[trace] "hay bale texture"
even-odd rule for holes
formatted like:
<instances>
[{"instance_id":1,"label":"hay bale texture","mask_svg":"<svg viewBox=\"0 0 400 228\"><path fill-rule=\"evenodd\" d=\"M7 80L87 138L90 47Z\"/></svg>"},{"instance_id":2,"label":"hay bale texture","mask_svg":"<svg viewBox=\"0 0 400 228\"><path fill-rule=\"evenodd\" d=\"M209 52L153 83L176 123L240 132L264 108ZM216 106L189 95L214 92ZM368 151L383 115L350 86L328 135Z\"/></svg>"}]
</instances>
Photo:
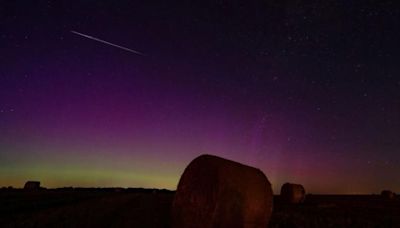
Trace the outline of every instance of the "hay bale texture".
<instances>
[{"instance_id":1,"label":"hay bale texture","mask_svg":"<svg viewBox=\"0 0 400 228\"><path fill-rule=\"evenodd\" d=\"M27 181L24 186L24 189L27 190L39 190L40 188L40 182L38 181Z\"/></svg>"},{"instance_id":2,"label":"hay bale texture","mask_svg":"<svg viewBox=\"0 0 400 228\"><path fill-rule=\"evenodd\" d=\"M295 204L299 203L303 203L305 199L305 190L303 186L299 184L286 183L282 185L281 190L280 196L282 201L285 203Z\"/></svg>"},{"instance_id":3,"label":"hay bale texture","mask_svg":"<svg viewBox=\"0 0 400 228\"><path fill-rule=\"evenodd\" d=\"M181 177L174 199L172 207L172 227L177 228L189 227L193 228L229 227L266 228L272 213L273 199L271 185L264 173L258 169L218 157L210 155L201 155L193 160L187 167Z\"/></svg>"}]
</instances>

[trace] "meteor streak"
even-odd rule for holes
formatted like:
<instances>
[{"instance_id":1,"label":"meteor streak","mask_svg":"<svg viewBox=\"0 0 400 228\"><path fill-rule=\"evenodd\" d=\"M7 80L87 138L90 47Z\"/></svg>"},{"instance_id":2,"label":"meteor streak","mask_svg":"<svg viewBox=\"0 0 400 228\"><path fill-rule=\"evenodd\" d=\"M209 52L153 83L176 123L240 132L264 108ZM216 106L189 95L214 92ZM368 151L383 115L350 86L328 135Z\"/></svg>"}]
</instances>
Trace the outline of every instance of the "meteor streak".
<instances>
[{"instance_id":1,"label":"meteor streak","mask_svg":"<svg viewBox=\"0 0 400 228\"><path fill-rule=\"evenodd\" d=\"M82 36L86 38L100 42L111 46L119 48L123 50L131 52L135 54L141 55L142 56L146 56L142 53L128 48L115 44L111 43L101 39L91 36L75 31L71 30L70 32L80 36Z\"/></svg>"}]
</instances>

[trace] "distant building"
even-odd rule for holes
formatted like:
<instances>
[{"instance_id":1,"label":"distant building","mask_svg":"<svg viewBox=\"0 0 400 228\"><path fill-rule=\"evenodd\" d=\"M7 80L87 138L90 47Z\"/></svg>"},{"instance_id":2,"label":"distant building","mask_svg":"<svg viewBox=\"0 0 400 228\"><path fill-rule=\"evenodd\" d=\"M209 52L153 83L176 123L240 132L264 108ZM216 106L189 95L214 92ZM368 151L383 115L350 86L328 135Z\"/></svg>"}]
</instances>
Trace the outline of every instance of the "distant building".
<instances>
[{"instance_id":1,"label":"distant building","mask_svg":"<svg viewBox=\"0 0 400 228\"><path fill-rule=\"evenodd\" d=\"M24 189L29 190L39 190L40 188L40 182L38 181L27 181L24 186Z\"/></svg>"}]
</instances>

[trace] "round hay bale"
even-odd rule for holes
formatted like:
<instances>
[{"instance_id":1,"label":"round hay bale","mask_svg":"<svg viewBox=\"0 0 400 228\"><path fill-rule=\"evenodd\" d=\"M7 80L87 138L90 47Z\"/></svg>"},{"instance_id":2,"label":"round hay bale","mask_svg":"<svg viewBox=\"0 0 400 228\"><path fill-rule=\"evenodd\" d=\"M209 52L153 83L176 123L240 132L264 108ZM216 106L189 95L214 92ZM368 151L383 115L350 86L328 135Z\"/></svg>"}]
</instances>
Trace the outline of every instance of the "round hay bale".
<instances>
[{"instance_id":1,"label":"round hay bale","mask_svg":"<svg viewBox=\"0 0 400 228\"><path fill-rule=\"evenodd\" d=\"M172 227L177 228L197 227L201 228L222 227L230 227L263 228L267 227L272 212L273 200L271 185L264 173L258 169L218 157L210 155L201 155L193 160L186 168L180 179L172 206Z\"/></svg>"},{"instance_id":2,"label":"round hay bale","mask_svg":"<svg viewBox=\"0 0 400 228\"><path fill-rule=\"evenodd\" d=\"M381 196L386 199L394 199L395 197L395 193L389 190L384 190L381 192Z\"/></svg>"},{"instance_id":3,"label":"round hay bale","mask_svg":"<svg viewBox=\"0 0 400 228\"><path fill-rule=\"evenodd\" d=\"M286 203L295 204L304 202L305 198L305 190L303 186L299 184L286 183L282 185L280 195L282 202Z\"/></svg>"},{"instance_id":4,"label":"round hay bale","mask_svg":"<svg viewBox=\"0 0 400 228\"><path fill-rule=\"evenodd\" d=\"M40 184L40 182L38 181L27 181L24 186L24 189L27 190L37 190L41 189Z\"/></svg>"}]
</instances>

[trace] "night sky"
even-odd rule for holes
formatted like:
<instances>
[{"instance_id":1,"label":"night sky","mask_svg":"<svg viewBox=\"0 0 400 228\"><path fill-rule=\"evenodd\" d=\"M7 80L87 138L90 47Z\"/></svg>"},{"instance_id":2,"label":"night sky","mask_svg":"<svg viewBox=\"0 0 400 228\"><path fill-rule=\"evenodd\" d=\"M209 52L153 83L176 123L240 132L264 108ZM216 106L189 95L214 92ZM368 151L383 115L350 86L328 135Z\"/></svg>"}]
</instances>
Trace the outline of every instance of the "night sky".
<instances>
[{"instance_id":1,"label":"night sky","mask_svg":"<svg viewBox=\"0 0 400 228\"><path fill-rule=\"evenodd\" d=\"M302 183L310 193L377 193L383 189L400 190L400 5L395 1L294 1L282 0L234 3L229 1L173 3L169 2L131 1L20 1L9 0L0 2L0 186L20 187L28 180L40 180L45 187L77 186L88 187L149 187L175 189L181 174L188 163L197 156L204 153L217 155L259 168L267 175L276 194L284 182ZM143 53L143 56L80 36L70 31L77 31Z\"/></svg>"}]
</instances>

